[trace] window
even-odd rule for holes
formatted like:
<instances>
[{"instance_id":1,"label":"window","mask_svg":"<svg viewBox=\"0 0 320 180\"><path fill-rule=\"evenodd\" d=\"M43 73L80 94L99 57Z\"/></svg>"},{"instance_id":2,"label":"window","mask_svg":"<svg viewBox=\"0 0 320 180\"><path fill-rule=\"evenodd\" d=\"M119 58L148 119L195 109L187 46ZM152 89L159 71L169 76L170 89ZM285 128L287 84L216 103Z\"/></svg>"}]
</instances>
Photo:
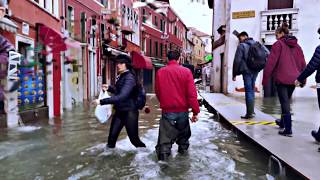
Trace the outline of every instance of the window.
<instances>
[{"instance_id":1,"label":"window","mask_svg":"<svg viewBox=\"0 0 320 180\"><path fill-rule=\"evenodd\" d=\"M55 0L32 0L36 3L41 7L47 10L47 12L48 12L58 17L59 15L59 2Z\"/></svg>"},{"instance_id":2,"label":"window","mask_svg":"<svg viewBox=\"0 0 320 180\"><path fill-rule=\"evenodd\" d=\"M81 37L81 42L86 42L86 15L83 11L80 16L80 29L81 33L80 31Z\"/></svg>"},{"instance_id":3,"label":"window","mask_svg":"<svg viewBox=\"0 0 320 180\"><path fill-rule=\"evenodd\" d=\"M100 26L101 38L104 39L105 37L105 25L104 24L100 24Z\"/></svg>"},{"instance_id":4,"label":"window","mask_svg":"<svg viewBox=\"0 0 320 180\"><path fill-rule=\"evenodd\" d=\"M159 17L155 16L155 22L154 24L157 28L158 26L158 18Z\"/></svg>"},{"instance_id":5,"label":"window","mask_svg":"<svg viewBox=\"0 0 320 180\"><path fill-rule=\"evenodd\" d=\"M156 40L155 45L155 57L158 57L158 42Z\"/></svg>"},{"instance_id":6,"label":"window","mask_svg":"<svg viewBox=\"0 0 320 180\"><path fill-rule=\"evenodd\" d=\"M278 9L293 8L293 0L268 0L268 8L269 10L274 9Z\"/></svg>"},{"instance_id":7,"label":"window","mask_svg":"<svg viewBox=\"0 0 320 180\"><path fill-rule=\"evenodd\" d=\"M100 0L100 3L106 7L108 7L108 0Z\"/></svg>"},{"instance_id":8,"label":"window","mask_svg":"<svg viewBox=\"0 0 320 180\"><path fill-rule=\"evenodd\" d=\"M178 30L176 26L174 28L174 35L177 36L178 32Z\"/></svg>"},{"instance_id":9,"label":"window","mask_svg":"<svg viewBox=\"0 0 320 180\"><path fill-rule=\"evenodd\" d=\"M150 38L149 43L149 56L152 56L152 40Z\"/></svg>"},{"instance_id":10,"label":"window","mask_svg":"<svg viewBox=\"0 0 320 180\"><path fill-rule=\"evenodd\" d=\"M146 10L144 8L142 11L143 19L143 23L146 23L147 18L146 17Z\"/></svg>"},{"instance_id":11,"label":"window","mask_svg":"<svg viewBox=\"0 0 320 180\"><path fill-rule=\"evenodd\" d=\"M163 33L165 30L165 20L162 20L161 18L160 23L160 29Z\"/></svg>"},{"instance_id":12,"label":"window","mask_svg":"<svg viewBox=\"0 0 320 180\"><path fill-rule=\"evenodd\" d=\"M66 26L70 36L73 37L74 37L74 11L73 7L69 6L68 5L67 12L67 26Z\"/></svg>"},{"instance_id":13,"label":"window","mask_svg":"<svg viewBox=\"0 0 320 180\"><path fill-rule=\"evenodd\" d=\"M146 40L147 39L143 38L142 43L142 51L145 52L146 48Z\"/></svg>"},{"instance_id":14,"label":"window","mask_svg":"<svg viewBox=\"0 0 320 180\"><path fill-rule=\"evenodd\" d=\"M163 45L164 44L160 43L160 56L162 59L163 55Z\"/></svg>"}]
</instances>

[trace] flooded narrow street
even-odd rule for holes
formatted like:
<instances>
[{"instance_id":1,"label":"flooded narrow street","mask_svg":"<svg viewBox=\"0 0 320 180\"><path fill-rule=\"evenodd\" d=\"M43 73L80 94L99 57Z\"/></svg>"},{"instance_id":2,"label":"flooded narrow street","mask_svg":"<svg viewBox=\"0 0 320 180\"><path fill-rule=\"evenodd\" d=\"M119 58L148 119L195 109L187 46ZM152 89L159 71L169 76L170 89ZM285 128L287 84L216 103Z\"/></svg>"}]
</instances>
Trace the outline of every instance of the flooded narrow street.
<instances>
[{"instance_id":1,"label":"flooded narrow street","mask_svg":"<svg viewBox=\"0 0 320 180\"><path fill-rule=\"evenodd\" d=\"M240 141L232 132L223 128L205 108L201 106L201 112L199 116L199 122L191 124L192 132L191 144L188 155L184 156L177 155L177 146L173 145L173 155L168 163L158 162L155 155L154 150L157 141L160 110L155 96L150 96L147 103L151 108L151 113L140 115L139 128L142 139L146 144L148 148L135 149L129 141L124 130L121 134L115 150L104 150L110 122L106 125L100 125L96 120L93 114L93 109L88 106L77 107L72 111L65 113L62 119L52 120L46 125L41 124L20 128L1 130L0 139L0 179L116 179L264 179L267 172L267 159L263 157L255 147L245 142Z\"/></svg>"}]
</instances>

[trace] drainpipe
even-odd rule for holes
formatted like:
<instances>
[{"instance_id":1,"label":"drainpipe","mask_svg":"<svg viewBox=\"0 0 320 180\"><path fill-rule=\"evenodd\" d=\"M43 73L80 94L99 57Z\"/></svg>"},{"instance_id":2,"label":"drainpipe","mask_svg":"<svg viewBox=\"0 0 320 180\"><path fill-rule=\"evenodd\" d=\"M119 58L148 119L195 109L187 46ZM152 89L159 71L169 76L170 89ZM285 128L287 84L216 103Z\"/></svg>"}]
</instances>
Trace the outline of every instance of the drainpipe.
<instances>
[{"instance_id":1,"label":"drainpipe","mask_svg":"<svg viewBox=\"0 0 320 180\"><path fill-rule=\"evenodd\" d=\"M215 4L214 0L211 1L213 1L212 12L213 16L212 17L212 30L211 43L212 47L211 52L212 57L214 57L214 49L213 45L214 41L215 28L214 23L214 17L215 17L214 13L215 13L214 9L215 5L214 2ZM217 82L213 80L216 78L212 78L216 76L214 75L213 77L211 74L210 78L211 76L210 80L210 92L214 92L214 87L216 86ZM211 68L214 68L214 61L212 61L211 64ZM215 70L212 72L210 73L215 73ZM211 85L212 83L213 85L212 87Z\"/></svg>"}]
</instances>

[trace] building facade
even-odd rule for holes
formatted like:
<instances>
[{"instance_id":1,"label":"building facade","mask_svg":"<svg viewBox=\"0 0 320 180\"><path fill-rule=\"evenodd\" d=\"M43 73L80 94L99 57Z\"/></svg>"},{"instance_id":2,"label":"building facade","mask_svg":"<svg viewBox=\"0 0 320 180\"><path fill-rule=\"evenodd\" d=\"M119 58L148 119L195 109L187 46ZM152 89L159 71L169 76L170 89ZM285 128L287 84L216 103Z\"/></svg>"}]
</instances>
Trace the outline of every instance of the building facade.
<instances>
[{"instance_id":1,"label":"building facade","mask_svg":"<svg viewBox=\"0 0 320 180\"><path fill-rule=\"evenodd\" d=\"M143 54L151 58L154 66L153 70L144 70L143 77L144 85L148 93L149 92L153 92L154 88L155 75L158 69L164 66L167 62L167 54L168 50L179 50L182 54L181 61L179 62L183 63L186 58L185 52L187 44L186 38L187 30L186 26L176 13L173 10L173 9L167 6L163 7L151 4L150 5L140 8L141 19L142 23L141 30L141 49Z\"/></svg>"},{"instance_id":2,"label":"building facade","mask_svg":"<svg viewBox=\"0 0 320 180\"><path fill-rule=\"evenodd\" d=\"M18 74L20 85L16 93L18 105L17 110L21 115L22 119L26 121L40 118L44 116L48 117L59 116L61 112L61 85L61 61L62 61L60 52L64 51L66 48L63 41L63 37L60 32L61 28L61 22L60 17L62 14L62 1L60 0L38 1L24 0L17 3L10 2L9 8L12 13L11 19L18 27L17 33L13 36L7 36L8 39L15 45L16 51L22 55L21 63L18 69ZM59 47L52 44L53 41L59 43ZM7 106L11 106L10 103L15 103L15 101L10 101ZM24 11L21 9L28 9L28 11Z\"/></svg>"},{"instance_id":3,"label":"building facade","mask_svg":"<svg viewBox=\"0 0 320 180\"><path fill-rule=\"evenodd\" d=\"M66 0L64 8L64 17L63 27L65 36L72 40L72 44L64 54L65 62L63 65L63 69L62 73L63 77L63 107L68 109L72 108L72 105L81 102L84 100L89 100L97 96L102 83L101 58L101 38L106 28L106 21L102 18L101 13L105 6L105 2L101 2L90 0Z\"/></svg>"}]
</instances>

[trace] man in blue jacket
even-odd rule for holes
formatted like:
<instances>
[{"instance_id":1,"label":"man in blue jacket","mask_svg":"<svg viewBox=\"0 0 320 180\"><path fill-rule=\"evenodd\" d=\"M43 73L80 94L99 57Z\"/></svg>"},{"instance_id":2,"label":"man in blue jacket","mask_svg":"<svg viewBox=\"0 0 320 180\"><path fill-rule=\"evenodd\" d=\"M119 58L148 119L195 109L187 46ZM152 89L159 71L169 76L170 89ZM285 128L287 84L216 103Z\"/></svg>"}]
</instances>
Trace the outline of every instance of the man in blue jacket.
<instances>
[{"instance_id":1,"label":"man in blue jacket","mask_svg":"<svg viewBox=\"0 0 320 180\"><path fill-rule=\"evenodd\" d=\"M246 119L250 119L254 117L255 115L254 109L255 95L254 86L255 88L255 83L258 73L259 72L252 72L247 65L248 52L249 52L250 45L252 45L256 42L251 38L249 38L249 36L246 32L242 32L236 36L238 37L240 43L238 47L237 48L233 64L233 81L236 81L236 76L241 75L243 76L243 78L245 89L246 109L246 113L243 117L242 115L241 118Z\"/></svg>"},{"instance_id":2,"label":"man in blue jacket","mask_svg":"<svg viewBox=\"0 0 320 180\"><path fill-rule=\"evenodd\" d=\"M316 49L314 53L312 58L303 72L300 74L295 83L296 85L297 86L303 83L310 75L316 71L317 71L316 77L317 89L318 99L319 107L320 109L320 44ZM318 131L312 131L312 135L316 140L316 141L320 142L320 127ZM319 26L318 33L319 35L320 33L320 28ZM320 148L319 149L320 151Z\"/></svg>"}]
</instances>

